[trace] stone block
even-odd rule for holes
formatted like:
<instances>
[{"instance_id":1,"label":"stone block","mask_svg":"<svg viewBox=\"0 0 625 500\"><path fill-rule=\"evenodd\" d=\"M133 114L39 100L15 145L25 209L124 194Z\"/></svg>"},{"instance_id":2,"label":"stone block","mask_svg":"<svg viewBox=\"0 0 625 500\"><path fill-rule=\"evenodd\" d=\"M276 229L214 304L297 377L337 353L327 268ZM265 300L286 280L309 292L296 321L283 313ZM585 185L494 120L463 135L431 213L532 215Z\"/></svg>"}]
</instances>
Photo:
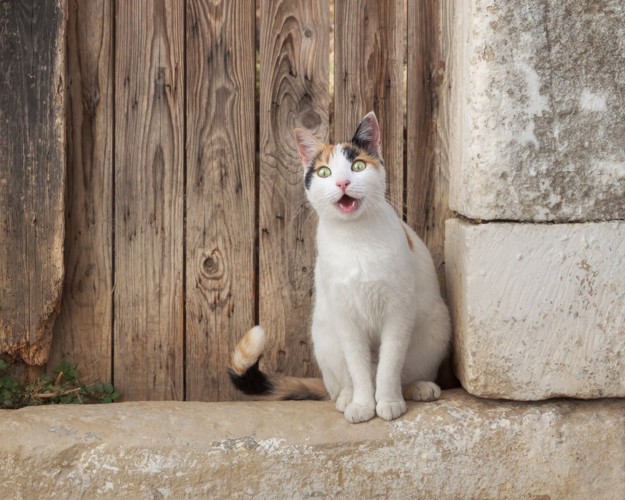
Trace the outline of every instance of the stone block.
<instances>
[{"instance_id":1,"label":"stone block","mask_svg":"<svg viewBox=\"0 0 625 500\"><path fill-rule=\"evenodd\" d=\"M444 391L441 400L430 403L409 403L407 414L392 423L378 419L362 424L349 424L330 402L185 403L167 402L116 403L112 405L35 407L0 411L0 484L6 498L373 498L545 498L590 499L625 498L625 404L619 400L526 403L479 400L460 390Z\"/></svg>"},{"instance_id":2,"label":"stone block","mask_svg":"<svg viewBox=\"0 0 625 500\"><path fill-rule=\"evenodd\" d=\"M562 396L581 398L625 397L625 222L561 224L488 223L480 225L453 219L447 221L445 258L448 290L455 332L454 341L456 372L464 388L472 394L483 397L522 400L538 400Z\"/></svg>"},{"instance_id":3,"label":"stone block","mask_svg":"<svg viewBox=\"0 0 625 500\"><path fill-rule=\"evenodd\" d=\"M450 207L468 218L484 220L546 221L568 222L625 219L625 57L625 2L618 0L545 0L540 2L487 0L465 0L452 3L450 79L452 83L450 137Z\"/></svg>"}]
</instances>

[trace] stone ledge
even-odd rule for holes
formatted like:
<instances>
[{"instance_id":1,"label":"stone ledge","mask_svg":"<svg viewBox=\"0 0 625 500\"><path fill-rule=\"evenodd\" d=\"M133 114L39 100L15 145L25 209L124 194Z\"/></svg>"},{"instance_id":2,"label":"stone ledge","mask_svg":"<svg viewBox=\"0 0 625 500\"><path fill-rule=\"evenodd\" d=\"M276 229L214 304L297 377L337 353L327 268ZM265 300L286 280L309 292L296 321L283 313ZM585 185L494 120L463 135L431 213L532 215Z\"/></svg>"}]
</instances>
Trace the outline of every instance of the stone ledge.
<instances>
[{"instance_id":1,"label":"stone ledge","mask_svg":"<svg viewBox=\"0 0 625 500\"><path fill-rule=\"evenodd\" d=\"M0 482L3 490L15 498L51 497L60 498L94 497L171 498L197 497L226 498L252 497L265 498L341 497L432 498L502 497L611 498L625 495L625 400L574 401L560 400L531 403L479 400L458 389L444 392L440 402L410 404L408 414L394 422L378 420L351 426L329 403L311 402L190 403L170 402L141 402L87 407L59 406L0 411Z\"/></svg>"}]
</instances>

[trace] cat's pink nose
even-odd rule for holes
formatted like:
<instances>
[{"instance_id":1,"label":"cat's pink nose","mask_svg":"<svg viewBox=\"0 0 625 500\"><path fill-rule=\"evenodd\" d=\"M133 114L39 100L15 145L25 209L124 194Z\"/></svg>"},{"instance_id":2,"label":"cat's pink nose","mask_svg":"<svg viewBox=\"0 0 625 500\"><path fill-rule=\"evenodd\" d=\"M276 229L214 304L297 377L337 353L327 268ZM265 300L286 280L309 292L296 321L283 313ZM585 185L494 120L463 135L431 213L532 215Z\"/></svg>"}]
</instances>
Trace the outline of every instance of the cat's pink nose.
<instances>
[{"instance_id":1,"label":"cat's pink nose","mask_svg":"<svg viewBox=\"0 0 625 500\"><path fill-rule=\"evenodd\" d=\"M348 180L344 180L340 181L337 181L336 185L345 193L346 190L350 183L350 181Z\"/></svg>"}]
</instances>

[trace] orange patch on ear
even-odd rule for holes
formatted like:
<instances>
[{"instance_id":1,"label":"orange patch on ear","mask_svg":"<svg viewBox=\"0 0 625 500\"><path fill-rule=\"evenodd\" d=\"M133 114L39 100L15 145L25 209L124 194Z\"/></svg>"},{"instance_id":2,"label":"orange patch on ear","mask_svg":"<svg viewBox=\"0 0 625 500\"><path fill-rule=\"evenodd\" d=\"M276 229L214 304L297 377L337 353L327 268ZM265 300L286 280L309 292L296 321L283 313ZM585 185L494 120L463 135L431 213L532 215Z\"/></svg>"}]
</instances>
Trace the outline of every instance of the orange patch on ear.
<instances>
[{"instance_id":1,"label":"orange patch on ear","mask_svg":"<svg viewBox=\"0 0 625 500\"><path fill-rule=\"evenodd\" d=\"M411 251L414 251L414 244L406 227L403 227L404 232L408 243L408 245Z\"/></svg>"}]
</instances>

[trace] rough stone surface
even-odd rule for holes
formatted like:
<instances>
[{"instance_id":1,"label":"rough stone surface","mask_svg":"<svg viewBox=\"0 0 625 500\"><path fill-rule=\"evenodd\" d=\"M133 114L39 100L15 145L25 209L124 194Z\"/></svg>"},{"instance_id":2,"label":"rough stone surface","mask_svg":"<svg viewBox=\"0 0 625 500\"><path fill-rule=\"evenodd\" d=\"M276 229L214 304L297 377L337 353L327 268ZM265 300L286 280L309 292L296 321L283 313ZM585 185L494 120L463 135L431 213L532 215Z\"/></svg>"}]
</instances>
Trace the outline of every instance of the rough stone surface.
<instances>
[{"instance_id":1,"label":"rough stone surface","mask_svg":"<svg viewBox=\"0 0 625 500\"><path fill-rule=\"evenodd\" d=\"M523 400L537 400L561 396L584 398L625 396L625 251L625 222L558 224L493 223L476 225L454 219L446 222L446 266L449 296L455 330L455 359L458 376L466 390L477 396Z\"/></svg>"},{"instance_id":2,"label":"rough stone surface","mask_svg":"<svg viewBox=\"0 0 625 500\"><path fill-rule=\"evenodd\" d=\"M86 407L66 406L42 407L0 411L0 483L3 494L13 498L192 498L302 498L306 497L349 498L613 498L625 496L625 404L624 400L580 401L566 400L532 403L479 400L461 390L445 391L440 402L410 404L408 414L391 423L379 419L352 426L327 402L245 403L124 403Z\"/></svg>"},{"instance_id":3,"label":"rough stone surface","mask_svg":"<svg viewBox=\"0 0 625 500\"><path fill-rule=\"evenodd\" d=\"M450 3L453 13L451 69L453 118L450 133L450 207L468 218L487 220L574 221L625 219L625 69L625 3L621 0L545 0L529 2L522 0L468 0Z\"/></svg>"}]
</instances>

